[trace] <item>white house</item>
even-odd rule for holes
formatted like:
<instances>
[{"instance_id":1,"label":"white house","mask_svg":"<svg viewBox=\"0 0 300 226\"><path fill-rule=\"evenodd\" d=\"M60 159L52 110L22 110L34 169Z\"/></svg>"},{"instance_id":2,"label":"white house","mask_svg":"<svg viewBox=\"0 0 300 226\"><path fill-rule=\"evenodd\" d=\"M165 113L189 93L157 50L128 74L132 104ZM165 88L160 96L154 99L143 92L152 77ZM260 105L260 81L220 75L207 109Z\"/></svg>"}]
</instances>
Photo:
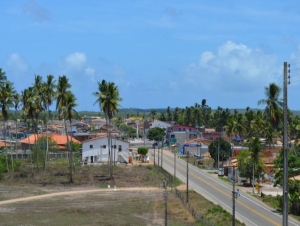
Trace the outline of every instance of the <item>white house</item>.
<instances>
[{"instance_id":1,"label":"white house","mask_svg":"<svg viewBox=\"0 0 300 226\"><path fill-rule=\"evenodd\" d=\"M109 149L107 145L108 145L108 139L105 135L101 137L96 137L82 142L82 159L84 163L101 163L106 162L108 161L108 157ZM131 154L129 151L129 142L118 139L117 139L113 137L111 139L111 158L113 162L124 162L128 163L129 157Z\"/></svg>"},{"instance_id":2,"label":"white house","mask_svg":"<svg viewBox=\"0 0 300 226\"><path fill-rule=\"evenodd\" d=\"M167 128L172 126L172 124L166 122L160 121L153 121L151 124L150 128L157 128L155 127L163 128L167 129Z\"/></svg>"}]
</instances>

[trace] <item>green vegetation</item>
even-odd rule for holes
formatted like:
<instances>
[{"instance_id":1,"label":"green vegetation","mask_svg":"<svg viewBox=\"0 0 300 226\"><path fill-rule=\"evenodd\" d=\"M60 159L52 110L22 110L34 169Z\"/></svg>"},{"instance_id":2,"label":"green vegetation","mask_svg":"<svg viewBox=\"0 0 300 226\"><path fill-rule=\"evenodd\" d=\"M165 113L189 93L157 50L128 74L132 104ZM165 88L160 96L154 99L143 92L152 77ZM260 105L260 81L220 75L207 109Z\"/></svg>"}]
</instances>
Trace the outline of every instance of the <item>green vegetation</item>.
<instances>
[{"instance_id":1,"label":"green vegetation","mask_svg":"<svg viewBox=\"0 0 300 226\"><path fill-rule=\"evenodd\" d=\"M148 151L149 148L147 147L140 147L137 149L137 153L143 156L147 155Z\"/></svg>"}]
</instances>

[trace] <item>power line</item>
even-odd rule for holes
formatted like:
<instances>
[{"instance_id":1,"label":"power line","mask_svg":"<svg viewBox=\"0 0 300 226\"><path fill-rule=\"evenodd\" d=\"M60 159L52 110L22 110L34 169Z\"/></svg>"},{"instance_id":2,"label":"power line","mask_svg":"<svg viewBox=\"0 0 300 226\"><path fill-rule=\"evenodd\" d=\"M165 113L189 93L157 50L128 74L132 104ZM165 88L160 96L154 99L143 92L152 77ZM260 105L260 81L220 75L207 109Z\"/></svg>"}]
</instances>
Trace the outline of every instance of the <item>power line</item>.
<instances>
[{"instance_id":1,"label":"power line","mask_svg":"<svg viewBox=\"0 0 300 226\"><path fill-rule=\"evenodd\" d=\"M300 68L294 68L296 69L291 69L288 71L293 71L300 70Z\"/></svg>"}]
</instances>

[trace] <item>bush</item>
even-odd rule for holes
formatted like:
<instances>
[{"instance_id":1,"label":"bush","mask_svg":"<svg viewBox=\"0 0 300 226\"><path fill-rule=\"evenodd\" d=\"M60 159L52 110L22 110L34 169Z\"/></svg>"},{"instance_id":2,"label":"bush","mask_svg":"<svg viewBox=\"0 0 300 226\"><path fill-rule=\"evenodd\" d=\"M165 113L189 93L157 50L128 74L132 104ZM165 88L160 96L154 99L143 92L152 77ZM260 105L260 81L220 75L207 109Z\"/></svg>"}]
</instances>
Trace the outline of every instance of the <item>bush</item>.
<instances>
[{"instance_id":1,"label":"bush","mask_svg":"<svg viewBox=\"0 0 300 226\"><path fill-rule=\"evenodd\" d=\"M138 153L139 154L145 156L143 155L147 155L148 151L148 147L139 147L137 151Z\"/></svg>"},{"instance_id":2,"label":"bush","mask_svg":"<svg viewBox=\"0 0 300 226\"><path fill-rule=\"evenodd\" d=\"M0 180L3 179L3 173L6 173L7 171L7 165L5 164L8 164L8 168L10 172L13 168L12 167L12 161L11 159L7 159L7 163L6 160L6 155L1 155L0 158ZM13 164L14 170L18 170L18 169L21 165L21 161L17 160L14 160Z\"/></svg>"}]
</instances>

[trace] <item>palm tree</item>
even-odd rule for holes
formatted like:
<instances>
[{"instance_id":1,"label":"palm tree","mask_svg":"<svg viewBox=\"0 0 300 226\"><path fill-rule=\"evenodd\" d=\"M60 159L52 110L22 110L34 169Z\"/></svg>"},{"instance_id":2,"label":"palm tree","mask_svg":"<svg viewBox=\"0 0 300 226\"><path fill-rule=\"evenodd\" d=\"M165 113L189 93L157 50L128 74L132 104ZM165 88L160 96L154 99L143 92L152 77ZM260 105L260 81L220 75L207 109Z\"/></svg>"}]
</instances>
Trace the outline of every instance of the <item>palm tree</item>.
<instances>
[{"instance_id":1,"label":"palm tree","mask_svg":"<svg viewBox=\"0 0 300 226\"><path fill-rule=\"evenodd\" d=\"M59 76L57 88L57 93L56 100L57 98L56 105L56 111L57 109L60 116L61 110L60 106L65 106L67 92L70 87L71 89L71 85L69 83L68 79L64 74L63 76Z\"/></svg>"},{"instance_id":2,"label":"palm tree","mask_svg":"<svg viewBox=\"0 0 300 226\"><path fill-rule=\"evenodd\" d=\"M16 91L12 98L13 100L13 104L15 111L15 120L16 126L15 131L16 135L14 136L16 136L16 140L14 148L14 152L16 153L17 145L18 141L17 137L18 139L17 128L17 113L20 107L21 97ZM13 163L13 158L12 160L12 165Z\"/></svg>"},{"instance_id":3,"label":"palm tree","mask_svg":"<svg viewBox=\"0 0 300 226\"><path fill-rule=\"evenodd\" d=\"M150 115L152 119L153 122L155 118L156 113L157 115L157 110L155 109L151 109L150 111Z\"/></svg>"},{"instance_id":4,"label":"palm tree","mask_svg":"<svg viewBox=\"0 0 300 226\"><path fill-rule=\"evenodd\" d=\"M203 121L203 125L206 127L208 124L207 113L208 105L206 103L206 99L202 99L201 104L202 113Z\"/></svg>"},{"instance_id":5,"label":"palm tree","mask_svg":"<svg viewBox=\"0 0 300 226\"><path fill-rule=\"evenodd\" d=\"M6 82L7 78L6 79L6 74L3 70L2 72L2 68L0 68L0 82L1 84L5 82Z\"/></svg>"},{"instance_id":6,"label":"palm tree","mask_svg":"<svg viewBox=\"0 0 300 226\"><path fill-rule=\"evenodd\" d=\"M269 87L265 87L265 93L266 99L262 99L258 101L258 105L264 104L266 107L264 111L264 115L266 115L269 121L274 128L278 130L279 125L280 125L283 114L282 108L283 106L283 100L279 96L281 92L281 88L274 83L270 83Z\"/></svg>"},{"instance_id":7,"label":"palm tree","mask_svg":"<svg viewBox=\"0 0 300 226\"><path fill-rule=\"evenodd\" d=\"M31 120L32 124L32 129L34 132L35 135L37 133L37 129L38 119L40 112L44 111L43 106L42 108L40 97L36 91L35 87L29 87L22 92L22 99L23 109L23 113L26 119L28 118ZM37 162L37 168L39 167L38 162L38 156L36 160Z\"/></svg>"},{"instance_id":8,"label":"palm tree","mask_svg":"<svg viewBox=\"0 0 300 226\"><path fill-rule=\"evenodd\" d=\"M270 123L266 123L268 124L264 126L262 132L262 136L266 139L265 141L268 146L269 152L271 156L271 151L270 149L272 145L274 148L274 143L273 138L278 135L274 128L272 127Z\"/></svg>"},{"instance_id":9,"label":"palm tree","mask_svg":"<svg viewBox=\"0 0 300 226\"><path fill-rule=\"evenodd\" d=\"M44 91L43 99L44 109L47 111L46 116L46 149L44 167L44 179L45 177L45 176L47 165L48 152L49 148L48 129L48 124L50 111L50 107L52 104L56 94L56 80L55 80L53 75L48 75L45 83L43 83L43 93ZM45 180L44 183L45 185Z\"/></svg>"},{"instance_id":10,"label":"palm tree","mask_svg":"<svg viewBox=\"0 0 300 226\"><path fill-rule=\"evenodd\" d=\"M67 91L65 97L65 104L64 106L60 106L61 112L61 116L63 117L65 126L65 132L67 136L68 150L69 148L70 153L69 157L70 173L70 182L73 183L73 150L71 146L71 144L68 139L68 133L66 123L66 119L70 120L69 121L70 126L72 122L72 118L74 118L76 112L73 108L77 106L76 100L77 101L76 97L74 95L71 91Z\"/></svg>"},{"instance_id":11,"label":"palm tree","mask_svg":"<svg viewBox=\"0 0 300 226\"><path fill-rule=\"evenodd\" d=\"M71 92L67 89L71 88L71 86L68 79L64 74L63 76L59 76L57 88L57 98L56 109L58 112L60 117L62 117L64 121L64 124L67 141L68 152L71 153L71 147L69 141L67 129L66 120L67 116L68 100L70 93ZM69 155L70 171L70 183L73 183L73 172L72 157L70 156L71 154Z\"/></svg>"},{"instance_id":12,"label":"palm tree","mask_svg":"<svg viewBox=\"0 0 300 226\"><path fill-rule=\"evenodd\" d=\"M249 149L251 153L250 156L252 161L253 167L253 174L254 176L255 171L258 179L260 172L265 170L265 168L264 164L260 158L261 156L261 152L262 146L260 140L258 136L256 136L252 138L249 143ZM254 181L251 182L254 184Z\"/></svg>"},{"instance_id":13,"label":"palm tree","mask_svg":"<svg viewBox=\"0 0 300 226\"><path fill-rule=\"evenodd\" d=\"M0 102L2 114L4 122L4 139L5 139L8 128L6 124L6 123L8 119L8 111L10 107L13 107L13 94L14 96L16 92L12 82L6 81L0 85L0 90L1 88L0 95ZM7 155L6 143L5 141L6 158L7 172L9 172L8 162Z\"/></svg>"},{"instance_id":14,"label":"palm tree","mask_svg":"<svg viewBox=\"0 0 300 226\"><path fill-rule=\"evenodd\" d=\"M39 75L35 75L35 81L33 85L34 91L36 96L40 97L35 99L35 104L38 110L37 114L36 115L36 121L34 130L37 135L38 131L38 125L40 112L44 112L45 111L44 104L45 97L45 93L43 89L43 81L41 76ZM38 151L36 136L35 137L35 142L36 156L37 168L39 171L39 149Z\"/></svg>"},{"instance_id":15,"label":"palm tree","mask_svg":"<svg viewBox=\"0 0 300 226\"><path fill-rule=\"evenodd\" d=\"M122 101L122 99L119 95L119 91L117 86L112 82L107 82L103 79L102 82L98 82L98 91L93 93L93 95L97 97L97 99L94 104L98 103L100 107L100 109L104 112L106 120L106 124L107 124L107 120L111 126L111 121L116 112L118 112L119 105L119 101ZM110 153L111 155L110 133L109 132L107 136L108 138L109 159L111 158ZM110 170L110 176L112 179L112 170ZM111 166L111 159L110 161L109 160Z\"/></svg>"}]
</instances>

